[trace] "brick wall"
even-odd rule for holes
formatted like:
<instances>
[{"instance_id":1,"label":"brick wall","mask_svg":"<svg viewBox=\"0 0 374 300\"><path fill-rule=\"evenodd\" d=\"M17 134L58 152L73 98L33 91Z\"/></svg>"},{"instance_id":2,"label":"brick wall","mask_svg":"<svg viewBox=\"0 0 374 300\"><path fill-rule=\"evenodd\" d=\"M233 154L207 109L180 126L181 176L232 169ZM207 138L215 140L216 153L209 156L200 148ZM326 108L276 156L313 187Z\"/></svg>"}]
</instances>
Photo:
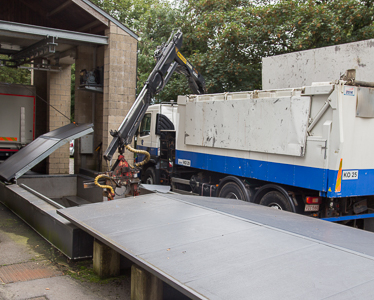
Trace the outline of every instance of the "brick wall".
<instances>
[{"instance_id":1,"label":"brick wall","mask_svg":"<svg viewBox=\"0 0 374 300\"><path fill-rule=\"evenodd\" d=\"M137 55L137 40L112 23L105 33L109 38L109 45L105 47L104 56L104 84L103 107L103 133L102 138L104 151L108 146L112 139L109 130L117 130L135 100L136 94L136 77ZM126 158L130 163L134 163L134 155L127 151ZM115 160L116 154L113 158Z\"/></svg>"}]
</instances>

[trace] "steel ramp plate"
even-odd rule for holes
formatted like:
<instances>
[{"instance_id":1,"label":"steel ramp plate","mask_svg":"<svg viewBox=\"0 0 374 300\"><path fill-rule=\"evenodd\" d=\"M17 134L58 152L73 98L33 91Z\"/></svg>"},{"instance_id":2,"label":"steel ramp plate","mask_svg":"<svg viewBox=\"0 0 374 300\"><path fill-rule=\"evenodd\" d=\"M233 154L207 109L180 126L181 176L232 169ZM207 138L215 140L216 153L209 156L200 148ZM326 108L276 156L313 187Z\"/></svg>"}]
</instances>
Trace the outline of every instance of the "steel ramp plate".
<instances>
[{"instance_id":1,"label":"steel ramp plate","mask_svg":"<svg viewBox=\"0 0 374 300\"><path fill-rule=\"evenodd\" d=\"M0 166L0 179L7 181L18 178L21 176L33 167L60 147L71 140L78 138L93 132L93 124L81 124L77 125L72 123L42 135L23 148L3 162Z\"/></svg>"},{"instance_id":2,"label":"steel ramp plate","mask_svg":"<svg viewBox=\"0 0 374 300\"><path fill-rule=\"evenodd\" d=\"M220 212L229 214L255 222L294 234L299 234L304 237L313 239L325 243L353 251L372 256L374 257L374 233L330 222L320 220L310 217L306 217L302 215L288 212L283 212L280 214L276 214L271 210L264 206L260 206L246 202L232 199L226 199L222 202L222 198L189 196L174 194L173 199L182 201L208 208L210 208ZM257 208L253 210L253 205Z\"/></svg>"},{"instance_id":3,"label":"steel ramp plate","mask_svg":"<svg viewBox=\"0 0 374 300\"><path fill-rule=\"evenodd\" d=\"M289 213L244 202L236 202L229 199L212 199L217 203L207 207L189 202L192 197L180 195L150 194L133 198L127 198L92 204L82 207L68 208L56 211L61 215L96 238L191 298L198 299L343 299L361 298L370 299L374 297L374 257L372 247L374 234L366 231L362 236L358 230L304 216L294 219ZM345 247L343 242L337 243L337 239L344 239L346 230L355 230L358 235L355 242L360 244L360 248L355 251ZM324 224L328 224L327 231L318 235L325 235L324 242L310 237L310 230L324 230ZM250 212L246 215L236 216L223 211L222 206L227 209ZM219 200L222 204L221 211L214 209ZM278 220L272 226L268 225L270 219ZM334 243L328 242L330 236L336 236ZM298 228L298 234L294 233L290 228ZM256 220L252 220L252 216L257 216ZM308 230L304 224L311 226ZM195 201L204 197L197 197Z\"/></svg>"},{"instance_id":4,"label":"steel ramp plate","mask_svg":"<svg viewBox=\"0 0 374 300\"><path fill-rule=\"evenodd\" d=\"M142 183L140 186L142 188L148 191L162 193L169 193L170 191L170 186L166 185L160 185L150 184L146 184Z\"/></svg>"}]
</instances>

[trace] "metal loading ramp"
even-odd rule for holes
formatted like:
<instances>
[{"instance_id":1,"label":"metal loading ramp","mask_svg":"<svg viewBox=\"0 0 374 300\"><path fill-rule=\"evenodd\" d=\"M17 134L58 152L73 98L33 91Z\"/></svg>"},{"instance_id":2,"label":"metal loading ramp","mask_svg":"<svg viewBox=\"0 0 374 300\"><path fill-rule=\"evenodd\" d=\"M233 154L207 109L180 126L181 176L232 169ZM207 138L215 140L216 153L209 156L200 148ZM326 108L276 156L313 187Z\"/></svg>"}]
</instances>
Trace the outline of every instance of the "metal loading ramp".
<instances>
[{"instance_id":1,"label":"metal loading ramp","mask_svg":"<svg viewBox=\"0 0 374 300\"><path fill-rule=\"evenodd\" d=\"M372 299L374 295L374 237L372 233L248 203L227 199L207 198L176 195L149 194L133 198L127 198L77 207L58 210L59 214L159 278L193 299Z\"/></svg>"},{"instance_id":2,"label":"metal loading ramp","mask_svg":"<svg viewBox=\"0 0 374 300\"><path fill-rule=\"evenodd\" d=\"M79 125L71 123L40 136L25 147L21 149L15 154L10 157L0 165L0 179L7 181L14 179L17 179L24 174L41 161L47 157L56 150L71 140L78 138L93 132L93 124L79 124Z\"/></svg>"}]
</instances>

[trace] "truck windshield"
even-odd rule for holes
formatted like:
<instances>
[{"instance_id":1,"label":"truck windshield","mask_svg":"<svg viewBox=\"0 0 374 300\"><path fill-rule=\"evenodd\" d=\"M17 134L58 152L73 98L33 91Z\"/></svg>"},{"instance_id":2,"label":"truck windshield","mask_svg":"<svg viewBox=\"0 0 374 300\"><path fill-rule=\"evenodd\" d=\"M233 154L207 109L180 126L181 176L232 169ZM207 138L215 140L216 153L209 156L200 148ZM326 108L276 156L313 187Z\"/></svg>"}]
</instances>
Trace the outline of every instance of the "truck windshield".
<instances>
[{"instance_id":1,"label":"truck windshield","mask_svg":"<svg viewBox=\"0 0 374 300\"><path fill-rule=\"evenodd\" d=\"M140 136L150 135L151 119L151 114L145 114L145 115L141 123L140 128Z\"/></svg>"}]
</instances>

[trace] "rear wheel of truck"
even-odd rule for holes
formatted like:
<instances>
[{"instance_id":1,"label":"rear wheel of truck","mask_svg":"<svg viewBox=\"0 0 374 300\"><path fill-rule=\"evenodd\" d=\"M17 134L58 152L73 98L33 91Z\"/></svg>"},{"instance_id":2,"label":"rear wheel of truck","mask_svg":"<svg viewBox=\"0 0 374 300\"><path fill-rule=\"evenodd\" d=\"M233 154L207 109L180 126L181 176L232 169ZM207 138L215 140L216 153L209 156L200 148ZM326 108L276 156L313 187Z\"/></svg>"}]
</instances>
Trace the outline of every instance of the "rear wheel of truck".
<instances>
[{"instance_id":1,"label":"rear wheel of truck","mask_svg":"<svg viewBox=\"0 0 374 300\"><path fill-rule=\"evenodd\" d=\"M148 167L150 168L147 168L142 179L142 182L146 184L155 184L155 180L156 176L155 175L155 171L153 167Z\"/></svg>"},{"instance_id":2,"label":"rear wheel of truck","mask_svg":"<svg viewBox=\"0 0 374 300\"><path fill-rule=\"evenodd\" d=\"M225 198L235 199L240 200L245 200L245 197L243 192L239 186L234 182L228 182L220 189L218 197Z\"/></svg>"},{"instance_id":3,"label":"rear wheel of truck","mask_svg":"<svg viewBox=\"0 0 374 300\"><path fill-rule=\"evenodd\" d=\"M271 191L267 193L261 198L261 199L259 203L261 205L267 206L275 209L288 211L292 212L293 211L289 201L278 191Z\"/></svg>"}]
</instances>

